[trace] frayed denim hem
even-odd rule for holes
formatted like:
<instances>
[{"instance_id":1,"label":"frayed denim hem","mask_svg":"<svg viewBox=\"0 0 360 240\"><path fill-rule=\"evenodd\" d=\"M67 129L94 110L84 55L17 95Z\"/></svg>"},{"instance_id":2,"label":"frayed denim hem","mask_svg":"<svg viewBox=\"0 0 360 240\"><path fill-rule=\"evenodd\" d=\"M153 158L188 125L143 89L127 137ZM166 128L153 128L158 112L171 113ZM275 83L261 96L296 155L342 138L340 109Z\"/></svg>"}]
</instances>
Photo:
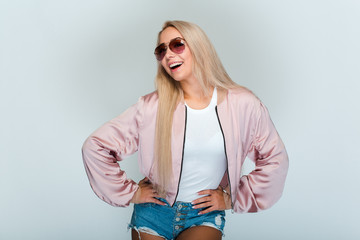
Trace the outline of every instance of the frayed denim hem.
<instances>
[{"instance_id":1,"label":"frayed denim hem","mask_svg":"<svg viewBox=\"0 0 360 240\"><path fill-rule=\"evenodd\" d=\"M133 229L138 233L139 239L140 240L141 240L140 232L146 233L152 235L161 237L165 239L166 240L166 238L165 237L160 235L154 230L150 228L146 227L139 227L139 228L131 224L128 225L128 230Z\"/></svg>"}]
</instances>

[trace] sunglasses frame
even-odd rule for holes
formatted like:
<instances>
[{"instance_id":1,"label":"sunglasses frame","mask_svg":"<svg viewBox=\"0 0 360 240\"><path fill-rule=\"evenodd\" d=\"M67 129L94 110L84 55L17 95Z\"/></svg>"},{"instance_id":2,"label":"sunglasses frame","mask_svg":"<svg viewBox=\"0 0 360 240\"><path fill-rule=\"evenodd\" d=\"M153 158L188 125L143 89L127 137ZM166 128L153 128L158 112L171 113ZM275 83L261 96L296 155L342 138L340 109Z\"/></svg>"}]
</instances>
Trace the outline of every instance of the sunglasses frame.
<instances>
[{"instance_id":1,"label":"sunglasses frame","mask_svg":"<svg viewBox=\"0 0 360 240\"><path fill-rule=\"evenodd\" d=\"M185 49L185 39L184 39L180 37L176 37L176 38L170 40L167 44L163 43L160 44L155 48L154 53L155 56L158 61L162 61L162 60L165 56L167 52L167 51L169 47L171 51L177 54L181 54ZM176 47L174 45L175 42L178 41L179 39L181 44L182 42L183 46L183 49L179 51L176 51ZM163 52L160 55L159 50L164 46Z\"/></svg>"}]
</instances>

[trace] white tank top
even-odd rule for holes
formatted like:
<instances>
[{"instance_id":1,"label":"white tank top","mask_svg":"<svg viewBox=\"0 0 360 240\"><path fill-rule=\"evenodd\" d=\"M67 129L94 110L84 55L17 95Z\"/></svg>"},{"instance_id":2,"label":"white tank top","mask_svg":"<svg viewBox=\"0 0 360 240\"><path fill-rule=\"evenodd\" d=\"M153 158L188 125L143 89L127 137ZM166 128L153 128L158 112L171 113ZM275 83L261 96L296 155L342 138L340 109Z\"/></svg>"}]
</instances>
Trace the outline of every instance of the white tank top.
<instances>
[{"instance_id":1,"label":"white tank top","mask_svg":"<svg viewBox=\"0 0 360 240\"><path fill-rule=\"evenodd\" d=\"M224 148L224 141L215 110L217 102L217 91L215 87L210 104L206 108L199 110L193 109L186 105L187 107L187 116L185 141L183 162L178 195L176 201L190 202L200 197L196 192L207 189L216 189L219 185L225 172L227 166Z\"/></svg>"}]
</instances>

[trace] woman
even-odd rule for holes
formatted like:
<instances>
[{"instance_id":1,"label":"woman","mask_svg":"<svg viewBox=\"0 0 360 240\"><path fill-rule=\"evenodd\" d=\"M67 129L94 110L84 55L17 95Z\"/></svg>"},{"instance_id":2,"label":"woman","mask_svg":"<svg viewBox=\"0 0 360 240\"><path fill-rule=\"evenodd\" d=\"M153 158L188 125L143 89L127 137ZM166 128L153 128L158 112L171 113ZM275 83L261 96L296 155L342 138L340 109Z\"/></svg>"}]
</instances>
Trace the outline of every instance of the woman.
<instances>
[{"instance_id":1,"label":"woman","mask_svg":"<svg viewBox=\"0 0 360 240\"><path fill-rule=\"evenodd\" d=\"M212 45L205 34L197 25L182 21L167 21L159 34L155 55L158 61L158 72L156 78L156 91L140 98L138 102L118 117L108 122L92 134L85 142L83 148L83 158L87 174L93 190L104 201L114 206L127 206L134 202L134 212L129 226L132 230L132 239L201 239L214 240L221 239L225 223L224 210L229 209L236 212L254 212L268 208L280 198L284 186L288 165L287 153L266 109L259 99L250 91L234 83L226 73ZM116 162L138 151L140 172L146 177L138 183L128 178ZM241 167L247 155L256 163L255 171L241 177Z\"/></svg>"}]
</instances>

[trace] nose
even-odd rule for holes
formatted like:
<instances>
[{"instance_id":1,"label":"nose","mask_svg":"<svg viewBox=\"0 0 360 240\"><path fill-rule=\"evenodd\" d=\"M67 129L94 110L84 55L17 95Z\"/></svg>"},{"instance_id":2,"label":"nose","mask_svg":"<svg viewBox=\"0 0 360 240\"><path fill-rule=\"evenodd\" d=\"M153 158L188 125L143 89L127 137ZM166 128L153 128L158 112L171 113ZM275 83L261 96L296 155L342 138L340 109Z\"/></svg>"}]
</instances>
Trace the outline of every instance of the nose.
<instances>
[{"instance_id":1,"label":"nose","mask_svg":"<svg viewBox=\"0 0 360 240\"><path fill-rule=\"evenodd\" d=\"M165 56L165 58L169 59L175 57L175 53L171 51L171 50L168 46Z\"/></svg>"}]
</instances>

